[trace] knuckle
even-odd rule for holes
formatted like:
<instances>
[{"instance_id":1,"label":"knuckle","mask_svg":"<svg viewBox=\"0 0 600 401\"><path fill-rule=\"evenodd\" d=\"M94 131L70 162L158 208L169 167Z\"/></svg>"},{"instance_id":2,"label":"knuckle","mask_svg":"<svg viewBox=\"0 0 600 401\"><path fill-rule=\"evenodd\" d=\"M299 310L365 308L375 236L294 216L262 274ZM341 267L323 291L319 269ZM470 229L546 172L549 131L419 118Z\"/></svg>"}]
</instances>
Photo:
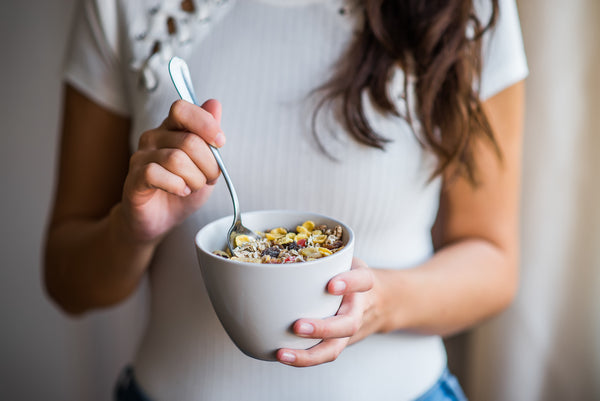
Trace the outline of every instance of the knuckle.
<instances>
[{"instance_id":1,"label":"knuckle","mask_svg":"<svg viewBox=\"0 0 600 401\"><path fill-rule=\"evenodd\" d=\"M151 182L152 181L156 171L156 169L158 166L154 163L149 163L145 165L144 165L142 169L142 175L143 179L147 182Z\"/></svg>"},{"instance_id":2,"label":"knuckle","mask_svg":"<svg viewBox=\"0 0 600 401\"><path fill-rule=\"evenodd\" d=\"M335 361L340 356L342 352L342 348L340 347L339 347L335 349L332 356L332 361Z\"/></svg>"},{"instance_id":3,"label":"knuckle","mask_svg":"<svg viewBox=\"0 0 600 401\"><path fill-rule=\"evenodd\" d=\"M183 137L181 145L183 149L192 151L190 150L196 149L201 145L203 141L202 140L198 135L191 133L186 133Z\"/></svg>"},{"instance_id":4,"label":"knuckle","mask_svg":"<svg viewBox=\"0 0 600 401\"><path fill-rule=\"evenodd\" d=\"M188 105L189 104L185 101L180 99L174 102L171 106L169 114L175 121L183 121L187 115Z\"/></svg>"},{"instance_id":5,"label":"knuckle","mask_svg":"<svg viewBox=\"0 0 600 401\"><path fill-rule=\"evenodd\" d=\"M311 352L307 354L303 361L302 361L304 366L313 366L319 364L318 359L314 352Z\"/></svg>"},{"instance_id":6,"label":"knuckle","mask_svg":"<svg viewBox=\"0 0 600 401\"><path fill-rule=\"evenodd\" d=\"M335 347L333 350L333 360L337 359L341 354L345 348L347 343L347 340L343 340L345 341L339 341L337 342Z\"/></svg>"},{"instance_id":7,"label":"knuckle","mask_svg":"<svg viewBox=\"0 0 600 401\"><path fill-rule=\"evenodd\" d=\"M203 175L198 175L198 177L195 177L194 182L189 186L192 186L193 189L196 190L200 189L206 185L207 181L206 177Z\"/></svg>"},{"instance_id":8,"label":"knuckle","mask_svg":"<svg viewBox=\"0 0 600 401\"><path fill-rule=\"evenodd\" d=\"M140 163L142 155L143 154L139 151L135 151L130 157L129 162L129 168L130 170L134 170Z\"/></svg>"},{"instance_id":9,"label":"knuckle","mask_svg":"<svg viewBox=\"0 0 600 401\"><path fill-rule=\"evenodd\" d=\"M341 351L336 348L327 356L326 362L332 362L336 360L339 356L341 352Z\"/></svg>"},{"instance_id":10,"label":"knuckle","mask_svg":"<svg viewBox=\"0 0 600 401\"><path fill-rule=\"evenodd\" d=\"M350 327L350 330L351 336L357 333L360 329L361 325L358 319L354 319Z\"/></svg>"},{"instance_id":11,"label":"knuckle","mask_svg":"<svg viewBox=\"0 0 600 401\"><path fill-rule=\"evenodd\" d=\"M360 283L361 291L359 292L365 292L370 291L373 287L375 283L375 276L371 269L365 269L365 274L362 278Z\"/></svg>"},{"instance_id":12,"label":"knuckle","mask_svg":"<svg viewBox=\"0 0 600 401\"><path fill-rule=\"evenodd\" d=\"M361 259L355 257L352 261L352 268L355 269L363 269L368 267L368 265Z\"/></svg>"},{"instance_id":13,"label":"knuckle","mask_svg":"<svg viewBox=\"0 0 600 401\"><path fill-rule=\"evenodd\" d=\"M152 142L152 131L145 131L140 137L138 143L138 149L144 149L150 147Z\"/></svg>"},{"instance_id":14,"label":"knuckle","mask_svg":"<svg viewBox=\"0 0 600 401\"><path fill-rule=\"evenodd\" d=\"M182 192L187 185L186 181L182 178L178 176L176 178L177 182L176 183L177 189Z\"/></svg>"},{"instance_id":15,"label":"knuckle","mask_svg":"<svg viewBox=\"0 0 600 401\"><path fill-rule=\"evenodd\" d=\"M315 327L315 332L321 335L319 336L325 338L330 338L331 334L331 329L326 325L320 327L318 326Z\"/></svg>"},{"instance_id":16,"label":"knuckle","mask_svg":"<svg viewBox=\"0 0 600 401\"><path fill-rule=\"evenodd\" d=\"M185 166L187 157L186 153L182 150L178 149L174 149L169 152L169 153L167 157L167 163L171 166L176 169L182 168Z\"/></svg>"},{"instance_id":17,"label":"knuckle","mask_svg":"<svg viewBox=\"0 0 600 401\"><path fill-rule=\"evenodd\" d=\"M207 183L212 183L216 182L220 175L220 170L218 169L213 172L212 171L209 173L205 174L206 181L204 182Z\"/></svg>"}]
</instances>

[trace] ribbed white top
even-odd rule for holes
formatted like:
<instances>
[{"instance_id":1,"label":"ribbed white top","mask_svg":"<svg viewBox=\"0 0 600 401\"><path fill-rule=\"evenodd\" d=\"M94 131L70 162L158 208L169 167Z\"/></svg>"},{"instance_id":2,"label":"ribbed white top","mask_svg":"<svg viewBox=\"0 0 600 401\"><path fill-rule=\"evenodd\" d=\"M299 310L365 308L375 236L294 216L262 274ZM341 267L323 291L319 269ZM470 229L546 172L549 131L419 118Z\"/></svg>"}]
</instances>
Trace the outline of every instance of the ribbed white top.
<instances>
[{"instance_id":1,"label":"ribbed white top","mask_svg":"<svg viewBox=\"0 0 600 401\"><path fill-rule=\"evenodd\" d=\"M117 1L116 21L107 24L98 17L106 2L87 0L84 18L80 19L65 74L67 80L99 103L133 118L132 145L143 131L160 124L177 95L170 82L165 64L172 53L187 59L199 99L216 98L223 103L222 126L228 140L221 152L237 190L243 210L274 209L307 210L329 215L348 223L356 233L355 254L374 268L410 268L432 256L430 229L437 211L440 180L428 181L435 160L421 148L404 120L378 115L364 98L373 126L392 141L384 152L355 143L331 118L320 119L319 134L329 150L339 161L332 161L319 152L310 131L310 118L316 102L308 93L325 81L353 34L353 15L338 13L341 1L319 1L293 7L277 7L272 0L232 2L213 8L210 23L178 20L193 39L179 43L148 28L159 15L170 13L167 5L153 17L144 12L157 2L149 0ZM227 189L221 180L208 203L167 237L157 252L150 270L151 303L149 324L133 365L142 387L156 400L408 400L420 395L433 384L447 363L441 338L397 333L374 335L346 349L336 362L302 370L271 362L256 361L242 354L231 342L217 320L208 299L196 261L193 238L199 227L232 211ZM496 64L491 79L499 89L525 76L526 67L520 42L495 46L501 50L491 60L511 59L512 70ZM142 69L141 65L156 37L163 41L163 53L152 58ZM406 106L400 100L402 75L400 70L389 88L400 109ZM118 28L118 49L105 39L107 26ZM513 26L517 20L514 4L507 0L508 17ZM143 74L151 74L141 83L156 82L153 92L139 84ZM138 40L141 31L152 34Z\"/></svg>"}]
</instances>

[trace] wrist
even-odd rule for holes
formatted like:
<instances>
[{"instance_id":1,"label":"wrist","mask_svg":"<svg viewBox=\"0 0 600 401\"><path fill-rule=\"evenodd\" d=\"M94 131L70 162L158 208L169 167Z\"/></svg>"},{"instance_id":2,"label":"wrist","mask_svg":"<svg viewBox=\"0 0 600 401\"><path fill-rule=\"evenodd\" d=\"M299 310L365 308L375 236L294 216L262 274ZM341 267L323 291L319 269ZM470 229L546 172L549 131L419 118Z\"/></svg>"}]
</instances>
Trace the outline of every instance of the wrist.
<instances>
[{"instance_id":1,"label":"wrist","mask_svg":"<svg viewBox=\"0 0 600 401\"><path fill-rule=\"evenodd\" d=\"M109 222L111 238L119 244L125 244L129 247L138 251L153 251L163 238L163 236L159 236L151 238L146 238L137 234L128 222L122 203L117 203L111 210L109 214Z\"/></svg>"},{"instance_id":2,"label":"wrist","mask_svg":"<svg viewBox=\"0 0 600 401\"><path fill-rule=\"evenodd\" d=\"M375 302L379 317L379 332L386 333L393 331L406 329L410 327L410 319L409 314L411 307L406 303L408 286L405 271L392 269L374 269L375 281L374 285L376 296Z\"/></svg>"}]
</instances>

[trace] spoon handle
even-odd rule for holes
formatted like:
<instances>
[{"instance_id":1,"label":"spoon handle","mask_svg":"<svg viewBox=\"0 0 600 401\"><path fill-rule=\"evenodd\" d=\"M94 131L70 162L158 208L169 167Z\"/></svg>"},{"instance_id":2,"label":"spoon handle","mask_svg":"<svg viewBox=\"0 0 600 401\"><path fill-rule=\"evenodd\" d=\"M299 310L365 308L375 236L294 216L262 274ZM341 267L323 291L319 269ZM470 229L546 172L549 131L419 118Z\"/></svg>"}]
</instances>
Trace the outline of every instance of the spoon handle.
<instances>
[{"instance_id":1,"label":"spoon handle","mask_svg":"<svg viewBox=\"0 0 600 401\"><path fill-rule=\"evenodd\" d=\"M182 59L178 57L173 57L169 63L169 72L174 85L181 99L200 106L195 95L187 63ZM234 223L240 221L240 217L238 197L230 177L226 169L219 151L216 147L209 145L209 147L222 173L230 193L233 205L234 219Z\"/></svg>"}]
</instances>

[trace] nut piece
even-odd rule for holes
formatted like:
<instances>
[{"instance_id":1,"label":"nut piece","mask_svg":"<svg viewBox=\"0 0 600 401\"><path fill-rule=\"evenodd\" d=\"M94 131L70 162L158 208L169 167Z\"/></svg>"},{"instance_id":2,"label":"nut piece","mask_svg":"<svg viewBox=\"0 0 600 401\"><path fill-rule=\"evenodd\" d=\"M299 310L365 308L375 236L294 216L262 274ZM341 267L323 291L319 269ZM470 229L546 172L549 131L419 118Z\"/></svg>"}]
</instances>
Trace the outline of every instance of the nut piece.
<instances>
[{"instance_id":1,"label":"nut piece","mask_svg":"<svg viewBox=\"0 0 600 401\"><path fill-rule=\"evenodd\" d=\"M334 231L332 235L340 239L342 238L343 232L342 227L339 225L337 225L334 230Z\"/></svg>"}]
</instances>

